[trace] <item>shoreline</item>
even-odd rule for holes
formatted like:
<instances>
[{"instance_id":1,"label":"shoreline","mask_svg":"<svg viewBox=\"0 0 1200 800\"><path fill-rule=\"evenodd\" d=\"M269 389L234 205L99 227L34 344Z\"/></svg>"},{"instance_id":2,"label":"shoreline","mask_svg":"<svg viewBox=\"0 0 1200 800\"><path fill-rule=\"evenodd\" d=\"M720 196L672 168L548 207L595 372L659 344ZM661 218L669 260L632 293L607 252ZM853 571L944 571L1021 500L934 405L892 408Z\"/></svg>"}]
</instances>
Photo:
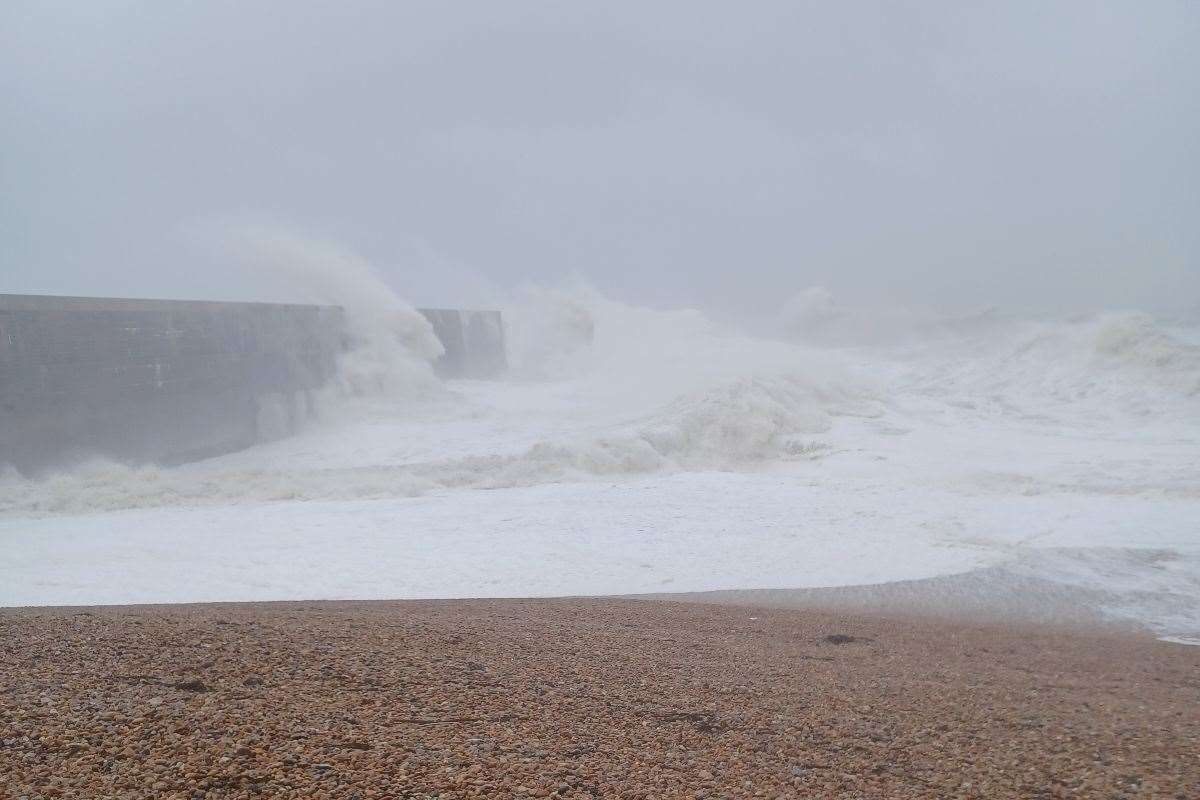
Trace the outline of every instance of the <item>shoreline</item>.
<instances>
[{"instance_id":1,"label":"shoreline","mask_svg":"<svg viewBox=\"0 0 1200 800\"><path fill-rule=\"evenodd\" d=\"M1004 563L927 577L860 584L807 587L783 587L592 594L417 597L327 597L260 599L156 601L128 603L75 603L48 605L0 605L0 612L9 609L62 609L218 606L229 604L348 603L399 602L403 603L607 600L627 599L835 612L887 618L1041 627L1076 631L1145 634L1161 641L1200 646L1200 599L1161 592L1134 593L1141 606L1130 609L1130 594L1051 579L1022 569L1021 559ZM1169 617L1174 612L1174 625L1154 624L1151 620Z\"/></svg>"}]
</instances>

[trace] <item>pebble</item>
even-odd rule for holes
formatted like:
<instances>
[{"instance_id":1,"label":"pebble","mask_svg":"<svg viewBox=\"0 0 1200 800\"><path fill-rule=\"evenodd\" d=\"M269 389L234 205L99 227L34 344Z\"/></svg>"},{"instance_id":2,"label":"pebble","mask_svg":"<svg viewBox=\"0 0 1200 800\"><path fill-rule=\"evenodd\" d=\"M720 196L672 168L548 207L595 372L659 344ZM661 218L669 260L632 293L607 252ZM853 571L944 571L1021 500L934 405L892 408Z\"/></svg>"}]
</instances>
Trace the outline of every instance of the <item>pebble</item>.
<instances>
[{"instance_id":1,"label":"pebble","mask_svg":"<svg viewBox=\"0 0 1200 800\"><path fill-rule=\"evenodd\" d=\"M19 798L263 798L341 800L401 797L490 798L863 798L1200 797L1200 765L1194 755L1200 727L1195 681L1200 651L1136 636L979 626L927 620L866 619L813 611L756 609L753 628L737 608L618 600L495 601L262 604L95 609L89 617L48 609L0 609L0 686L0 796Z\"/></svg>"}]
</instances>

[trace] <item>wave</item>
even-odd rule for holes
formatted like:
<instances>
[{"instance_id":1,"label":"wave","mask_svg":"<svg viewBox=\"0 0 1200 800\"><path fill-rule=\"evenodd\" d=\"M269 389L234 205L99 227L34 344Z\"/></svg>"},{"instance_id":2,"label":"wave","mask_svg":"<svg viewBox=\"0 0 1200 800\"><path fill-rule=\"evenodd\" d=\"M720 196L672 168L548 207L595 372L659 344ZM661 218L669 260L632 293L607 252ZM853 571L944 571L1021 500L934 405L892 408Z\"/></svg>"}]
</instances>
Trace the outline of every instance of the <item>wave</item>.
<instances>
[{"instance_id":1,"label":"wave","mask_svg":"<svg viewBox=\"0 0 1200 800\"><path fill-rule=\"evenodd\" d=\"M750 338L722 328L695 311L656 311L617 303L592 290L533 290L523 291L508 311L518 373L502 383L439 384L436 398L386 390L411 372L411 348L405 350L392 380L345 380L327 390L328 400L308 431L288 441L178 467L130 466L97 459L37 480L0 474L0 513L10 516L82 514L119 509L290 501L385 499L458 489L491 489L680 470L747 469L778 459L819 457L829 446L812 438L827 431L834 416L879 414L872 387L803 348ZM368 346L366 374L395 367ZM429 446L413 446L416 437Z\"/></svg>"},{"instance_id":2,"label":"wave","mask_svg":"<svg viewBox=\"0 0 1200 800\"><path fill-rule=\"evenodd\" d=\"M499 383L442 383L427 369L432 347L421 324L401 313L402 330L378 327L369 308L359 337L307 436L180 467L130 466L95 460L35 481L0 473L0 514L15 516L77 514L133 508L287 501L384 499L463 489L492 489L660 472L759 469L772 463L823 458L846 447L833 422L840 417L896 417L857 435L853 448L871 450L871 436L913 427L918 406L940 408L937 424L984 425L997 416L1041 423L1108 425L1103 431L1124 431L1133 420L1173 421L1194 428L1200 397L1200 347L1173 336L1142 314L1112 314L1058 321L1003 320L993 313L921 325L931 332L919 340L834 348L747 337L691 310L661 311L622 304L584 286L564 289L527 288L515 294L505 311L515 375ZM271 239L271 250L292 261L296 246ZM390 314L401 304L392 297L379 306Z\"/></svg>"},{"instance_id":3,"label":"wave","mask_svg":"<svg viewBox=\"0 0 1200 800\"><path fill-rule=\"evenodd\" d=\"M903 379L893 384L893 391L939 398L960 409L990 416L1014 416L1027 420L1082 426L1189 422L1200 412L1200 347L1170 334L1147 315L1136 313L1110 313L1062 321L1013 321L986 335L963 336L952 343L927 346L910 355Z\"/></svg>"},{"instance_id":4,"label":"wave","mask_svg":"<svg viewBox=\"0 0 1200 800\"><path fill-rule=\"evenodd\" d=\"M1149 417L1165 413L1194 413L1200 394L1200 330L1193 324L1162 322L1142 312L1106 312L1061 319L1027 319L1005 316L993 308L972 314L946 315L900 308L858 308L840 305L828 291L815 286L798 294L785 303L779 317L779 328L787 339L854 351L871 362L872 368L901 367L904 377L889 388L896 394L912 391L949 399L961 406L982 408L989 411L1024 410L1034 417L1047 405L1074 405L1083 415Z\"/></svg>"},{"instance_id":5,"label":"wave","mask_svg":"<svg viewBox=\"0 0 1200 800\"><path fill-rule=\"evenodd\" d=\"M124 509L284 501L363 500L418 496L433 491L456 489L495 489L654 472L745 469L775 459L820 458L829 445L811 437L826 432L834 415L870 416L879 413L871 398L849 387L828 387L810 383L803 375L779 375L746 378L680 397L646 417L610 426L599 435L540 440L522 451L431 461L290 469L274 462L259 468L222 468L225 463L242 459L219 458L183 467L129 466L98 459L35 481L11 472L0 475L0 512L12 516L72 515Z\"/></svg>"}]
</instances>

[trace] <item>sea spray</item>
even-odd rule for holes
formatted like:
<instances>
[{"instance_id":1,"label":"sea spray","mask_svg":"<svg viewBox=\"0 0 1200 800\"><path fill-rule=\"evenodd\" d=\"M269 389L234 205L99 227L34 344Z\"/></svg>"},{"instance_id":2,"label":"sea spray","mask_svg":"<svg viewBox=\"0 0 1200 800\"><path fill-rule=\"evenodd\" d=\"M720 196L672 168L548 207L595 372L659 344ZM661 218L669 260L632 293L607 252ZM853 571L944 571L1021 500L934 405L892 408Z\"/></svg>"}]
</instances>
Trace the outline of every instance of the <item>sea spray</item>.
<instances>
[{"instance_id":1,"label":"sea spray","mask_svg":"<svg viewBox=\"0 0 1200 800\"><path fill-rule=\"evenodd\" d=\"M529 290L525 295L526 318L514 313L516 329L565 335L560 350L518 342L527 369L510 390L487 393L485 403L474 402L461 386L413 396L422 381L410 381L400 403L384 381L414 374L426 379L425 362L412 357L413 347L376 347L391 336L373 331L347 360L350 367L342 379L341 411L289 440L181 467L130 467L96 460L38 482L0 481L0 513L47 515L118 509L282 501L374 499L411 496L434 490L513 487L662 471L736 469L822 453L828 445L813 438L828 431L836 415L878 415L875 389L804 348L746 337L718 326L694 310L658 311L628 306L586 289L580 292ZM292 237L254 235L252 250L318 279L340 253L298 243ZM429 425L448 426L458 429L435 441L426 441ZM316 282L324 298L346 297L345 289ZM545 376L560 370L569 374L548 383ZM520 400L513 408L503 404L507 393Z\"/></svg>"},{"instance_id":2,"label":"sea spray","mask_svg":"<svg viewBox=\"0 0 1200 800\"><path fill-rule=\"evenodd\" d=\"M310 302L340 306L344 311L348 341L339 372L339 388L347 395L383 395L397 398L425 395L438 385L429 364L444 351L428 321L389 287L369 261L341 245L277 226L246 224L229 224L216 230L226 251L252 269L277 276Z\"/></svg>"}]
</instances>

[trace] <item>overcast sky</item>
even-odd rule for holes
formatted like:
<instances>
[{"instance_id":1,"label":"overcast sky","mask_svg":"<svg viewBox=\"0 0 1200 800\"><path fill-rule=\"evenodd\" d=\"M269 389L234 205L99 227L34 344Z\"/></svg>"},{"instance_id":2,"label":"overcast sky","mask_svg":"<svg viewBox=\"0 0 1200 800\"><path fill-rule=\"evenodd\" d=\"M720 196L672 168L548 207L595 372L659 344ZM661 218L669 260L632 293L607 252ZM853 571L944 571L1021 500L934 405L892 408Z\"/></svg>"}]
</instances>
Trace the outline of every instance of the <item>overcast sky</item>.
<instances>
[{"instance_id":1,"label":"overcast sky","mask_svg":"<svg viewBox=\"0 0 1200 800\"><path fill-rule=\"evenodd\" d=\"M416 303L471 305L486 301L485 288L579 274L617 297L659 305L702 305L732 312L776 311L790 293L820 284L844 299L926 305L1054 308L1195 306L1200 295L1200 2L800 3L308 2L6 0L0 9L0 291L233 298L272 291L196 242L215 220L265 220L343 243L376 262Z\"/></svg>"}]
</instances>

